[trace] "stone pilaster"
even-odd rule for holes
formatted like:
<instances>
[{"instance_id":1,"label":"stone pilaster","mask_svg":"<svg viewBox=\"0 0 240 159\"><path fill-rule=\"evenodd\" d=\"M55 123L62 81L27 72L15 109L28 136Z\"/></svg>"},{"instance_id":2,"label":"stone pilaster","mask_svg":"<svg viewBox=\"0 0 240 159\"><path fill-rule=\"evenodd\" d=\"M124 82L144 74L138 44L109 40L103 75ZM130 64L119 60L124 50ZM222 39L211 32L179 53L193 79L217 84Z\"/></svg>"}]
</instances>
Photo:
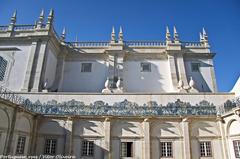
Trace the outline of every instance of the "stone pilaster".
<instances>
[{"instance_id":1,"label":"stone pilaster","mask_svg":"<svg viewBox=\"0 0 240 159\"><path fill-rule=\"evenodd\" d=\"M217 88L216 79L214 68L213 61L212 59L209 59L209 64L211 65L210 69L212 81L212 87L213 85L212 92L217 92Z\"/></svg>"},{"instance_id":2,"label":"stone pilaster","mask_svg":"<svg viewBox=\"0 0 240 159\"><path fill-rule=\"evenodd\" d=\"M36 68L34 77L33 82L33 87L31 91L34 92L38 92L41 90L41 86L42 82L41 84L42 81L41 81L43 73L44 67L44 62L46 54L46 50L48 42L49 41L43 41L41 44L38 56Z\"/></svg>"},{"instance_id":3,"label":"stone pilaster","mask_svg":"<svg viewBox=\"0 0 240 159\"><path fill-rule=\"evenodd\" d=\"M184 153L184 159L191 159L191 147L190 143L191 145L190 138L189 126L189 122L190 122L188 118L185 118L183 119L181 124L182 124L183 140L183 145L184 145L183 149Z\"/></svg>"},{"instance_id":4,"label":"stone pilaster","mask_svg":"<svg viewBox=\"0 0 240 159\"><path fill-rule=\"evenodd\" d=\"M13 152L13 146L12 146L14 134L15 127L17 115L18 109L19 108L15 107L13 113L11 121L10 129L9 131L7 143L5 154L6 155L12 154Z\"/></svg>"},{"instance_id":5,"label":"stone pilaster","mask_svg":"<svg viewBox=\"0 0 240 159\"><path fill-rule=\"evenodd\" d=\"M177 62L178 68L179 78L184 82L184 86L188 86L188 82L186 74L185 67L184 63L183 54L179 53L181 54L178 54L177 58Z\"/></svg>"},{"instance_id":6,"label":"stone pilaster","mask_svg":"<svg viewBox=\"0 0 240 159\"><path fill-rule=\"evenodd\" d=\"M150 159L150 124L149 119L144 119L143 125L144 133L144 149L143 147L144 151L144 159Z\"/></svg>"},{"instance_id":7,"label":"stone pilaster","mask_svg":"<svg viewBox=\"0 0 240 159\"><path fill-rule=\"evenodd\" d=\"M36 54L37 46L37 42L35 41L33 42L32 42L30 51L29 56L27 67L25 75L25 77L23 86L22 91L27 92L29 91L29 88L30 80L32 76L32 71L34 63L34 59Z\"/></svg>"},{"instance_id":8,"label":"stone pilaster","mask_svg":"<svg viewBox=\"0 0 240 159\"><path fill-rule=\"evenodd\" d=\"M111 123L109 118L106 118L104 122L104 132L105 130L104 135L104 146L103 144L104 150L104 159L110 159L111 157L110 151L112 150L110 150L111 144Z\"/></svg>"},{"instance_id":9,"label":"stone pilaster","mask_svg":"<svg viewBox=\"0 0 240 159\"><path fill-rule=\"evenodd\" d=\"M223 157L224 159L228 159L229 157L228 158L227 144L226 133L225 135L224 124L223 125L224 121L222 117L218 116L217 118L217 122L220 130L221 136L222 149Z\"/></svg>"},{"instance_id":10,"label":"stone pilaster","mask_svg":"<svg viewBox=\"0 0 240 159\"><path fill-rule=\"evenodd\" d=\"M178 77L176 68L175 57L174 55L168 55L168 60L170 69L170 73L172 81L173 89L177 89L178 83Z\"/></svg>"},{"instance_id":11,"label":"stone pilaster","mask_svg":"<svg viewBox=\"0 0 240 159\"><path fill-rule=\"evenodd\" d=\"M31 134L30 146L31 145L30 149L30 153L31 155L35 155L36 153L37 140L38 134L38 126L40 118L40 116L38 115L34 117L32 129Z\"/></svg>"},{"instance_id":12,"label":"stone pilaster","mask_svg":"<svg viewBox=\"0 0 240 159\"><path fill-rule=\"evenodd\" d=\"M64 64L64 56L60 56L59 58L58 56L57 65L55 77L55 79L52 87L53 91L58 89L59 90L60 88L63 76Z\"/></svg>"},{"instance_id":13,"label":"stone pilaster","mask_svg":"<svg viewBox=\"0 0 240 159\"><path fill-rule=\"evenodd\" d=\"M63 154L68 155L72 155L73 147L73 120L71 119L67 119L65 122L64 126L65 130L65 136L66 134L65 139L65 148L64 152L66 152Z\"/></svg>"}]
</instances>

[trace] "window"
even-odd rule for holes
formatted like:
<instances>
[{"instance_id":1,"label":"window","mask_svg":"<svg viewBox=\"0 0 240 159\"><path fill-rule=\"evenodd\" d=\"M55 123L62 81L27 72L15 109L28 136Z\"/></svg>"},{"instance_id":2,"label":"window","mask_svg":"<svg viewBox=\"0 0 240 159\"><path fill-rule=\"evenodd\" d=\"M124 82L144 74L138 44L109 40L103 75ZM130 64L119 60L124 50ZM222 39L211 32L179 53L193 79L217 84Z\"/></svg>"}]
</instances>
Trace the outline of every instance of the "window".
<instances>
[{"instance_id":1,"label":"window","mask_svg":"<svg viewBox=\"0 0 240 159\"><path fill-rule=\"evenodd\" d=\"M235 155L236 158L240 158L240 140L235 140L234 139L233 144Z\"/></svg>"},{"instance_id":2,"label":"window","mask_svg":"<svg viewBox=\"0 0 240 159\"><path fill-rule=\"evenodd\" d=\"M26 137L22 136L19 136L18 139L16 150L16 154L24 154L24 150L25 146Z\"/></svg>"},{"instance_id":3,"label":"window","mask_svg":"<svg viewBox=\"0 0 240 159\"><path fill-rule=\"evenodd\" d=\"M151 72L151 64L149 63L141 63L141 72Z\"/></svg>"},{"instance_id":4,"label":"window","mask_svg":"<svg viewBox=\"0 0 240 159\"><path fill-rule=\"evenodd\" d=\"M81 68L81 72L91 72L92 70L92 63L82 63Z\"/></svg>"},{"instance_id":5,"label":"window","mask_svg":"<svg viewBox=\"0 0 240 159\"><path fill-rule=\"evenodd\" d=\"M7 65L7 61L0 56L0 81L3 81L4 79L5 74Z\"/></svg>"},{"instance_id":6,"label":"window","mask_svg":"<svg viewBox=\"0 0 240 159\"><path fill-rule=\"evenodd\" d=\"M56 148L57 140L55 139L46 139L45 142L45 152L44 153L49 155L53 155L56 154Z\"/></svg>"},{"instance_id":7,"label":"window","mask_svg":"<svg viewBox=\"0 0 240 159\"><path fill-rule=\"evenodd\" d=\"M121 142L121 157L133 157L133 142Z\"/></svg>"},{"instance_id":8,"label":"window","mask_svg":"<svg viewBox=\"0 0 240 159\"><path fill-rule=\"evenodd\" d=\"M203 157L211 157L212 155L211 146L211 142L209 141L202 141L204 142L200 142L200 156Z\"/></svg>"},{"instance_id":9,"label":"window","mask_svg":"<svg viewBox=\"0 0 240 159\"><path fill-rule=\"evenodd\" d=\"M192 72L200 72L200 63L191 63L191 68Z\"/></svg>"},{"instance_id":10,"label":"window","mask_svg":"<svg viewBox=\"0 0 240 159\"><path fill-rule=\"evenodd\" d=\"M162 142L160 143L161 153L161 157L172 157L173 156L172 151L172 142Z\"/></svg>"},{"instance_id":11,"label":"window","mask_svg":"<svg viewBox=\"0 0 240 159\"><path fill-rule=\"evenodd\" d=\"M93 156L94 154L94 141L83 140L82 145L82 156Z\"/></svg>"}]
</instances>

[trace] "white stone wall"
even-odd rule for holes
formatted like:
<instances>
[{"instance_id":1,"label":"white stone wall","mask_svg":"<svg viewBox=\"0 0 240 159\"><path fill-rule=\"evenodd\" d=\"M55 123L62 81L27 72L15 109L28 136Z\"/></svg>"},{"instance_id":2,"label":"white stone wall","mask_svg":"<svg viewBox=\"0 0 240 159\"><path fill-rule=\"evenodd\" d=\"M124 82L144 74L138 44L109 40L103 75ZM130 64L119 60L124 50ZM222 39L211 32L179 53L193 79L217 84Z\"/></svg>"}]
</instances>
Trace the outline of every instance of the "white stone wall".
<instances>
[{"instance_id":1,"label":"white stone wall","mask_svg":"<svg viewBox=\"0 0 240 159\"><path fill-rule=\"evenodd\" d=\"M214 69L211 62L211 59L207 59L193 58L190 59L186 58L185 60L185 64L186 74L189 82L191 76L195 82L196 86L197 89L201 92L214 92L214 86L213 79L214 81L212 74L211 69ZM191 63L199 63L200 65L200 72L192 72L191 67Z\"/></svg>"},{"instance_id":2,"label":"white stone wall","mask_svg":"<svg viewBox=\"0 0 240 159\"><path fill-rule=\"evenodd\" d=\"M142 61L125 61L123 65L123 86L125 91L128 92L151 92L155 93L164 92L172 92L172 84L170 76L170 70L169 65L167 60L144 60ZM141 62L146 62L151 64L151 72L141 72Z\"/></svg>"},{"instance_id":3,"label":"white stone wall","mask_svg":"<svg viewBox=\"0 0 240 159\"><path fill-rule=\"evenodd\" d=\"M64 69L62 87L61 91L66 92L100 92L104 88L104 84L107 78L108 69L104 60L87 60L85 61L66 61L64 65ZM84 63L92 63L92 72L81 72L81 64Z\"/></svg>"},{"instance_id":4,"label":"white stone wall","mask_svg":"<svg viewBox=\"0 0 240 159\"><path fill-rule=\"evenodd\" d=\"M5 44L3 43L2 42L1 47L15 47L19 49L19 51L0 51L0 56L1 56L8 61L8 64L7 69L5 74L6 76L6 81L0 83L11 90L15 91L19 91L22 89L25 77L28 61L29 56L30 52L30 48L31 44L29 43L19 43L17 42L12 44L6 43Z\"/></svg>"},{"instance_id":5,"label":"white stone wall","mask_svg":"<svg viewBox=\"0 0 240 159\"><path fill-rule=\"evenodd\" d=\"M46 67L45 65L46 69L44 78L44 82L47 81L48 81L48 86L47 86L50 90L52 86L55 79L56 72L57 62L57 53L54 49L50 48L47 51L46 57L47 55Z\"/></svg>"}]
</instances>

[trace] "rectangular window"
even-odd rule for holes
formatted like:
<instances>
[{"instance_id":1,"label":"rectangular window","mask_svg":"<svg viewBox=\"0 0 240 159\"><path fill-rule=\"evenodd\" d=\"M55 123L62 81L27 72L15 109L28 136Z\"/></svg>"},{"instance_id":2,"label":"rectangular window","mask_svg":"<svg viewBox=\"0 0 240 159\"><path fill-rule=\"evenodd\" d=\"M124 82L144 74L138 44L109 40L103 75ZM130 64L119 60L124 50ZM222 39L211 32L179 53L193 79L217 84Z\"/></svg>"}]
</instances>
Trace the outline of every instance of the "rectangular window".
<instances>
[{"instance_id":1,"label":"rectangular window","mask_svg":"<svg viewBox=\"0 0 240 159\"><path fill-rule=\"evenodd\" d=\"M161 157L172 157L173 156L172 151L172 142L160 142L160 146L161 150L160 153L161 151Z\"/></svg>"},{"instance_id":2,"label":"rectangular window","mask_svg":"<svg viewBox=\"0 0 240 159\"><path fill-rule=\"evenodd\" d=\"M50 155L55 155L56 153L56 149L57 139L46 139L45 142L45 152L43 153Z\"/></svg>"},{"instance_id":3,"label":"rectangular window","mask_svg":"<svg viewBox=\"0 0 240 159\"><path fill-rule=\"evenodd\" d=\"M240 140L235 140L234 139L233 144L235 155L236 158L240 158Z\"/></svg>"},{"instance_id":4,"label":"rectangular window","mask_svg":"<svg viewBox=\"0 0 240 159\"><path fill-rule=\"evenodd\" d=\"M24 150L25 146L26 137L22 136L19 136L18 139L16 150L16 154L24 154Z\"/></svg>"},{"instance_id":5,"label":"rectangular window","mask_svg":"<svg viewBox=\"0 0 240 159\"><path fill-rule=\"evenodd\" d=\"M82 63L81 68L81 72L91 72L92 70L92 63Z\"/></svg>"},{"instance_id":6,"label":"rectangular window","mask_svg":"<svg viewBox=\"0 0 240 159\"><path fill-rule=\"evenodd\" d=\"M133 142L121 142L121 157L133 157Z\"/></svg>"},{"instance_id":7,"label":"rectangular window","mask_svg":"<svg viewBox=\"0 0 240 159\"><path fill-rule=\"evenodd\" d=\"M151 72L151 63L149 63L143 62L145 63L141 63L141 72Z\"/></svg>"},{"instance_id":8,"label":"rectangular window","mask_svg":"<svg viewBox=\"0 0 240 159\"><path fill-rule=\"evenodd\" d=\"M0 56L0 81L3 81L4 79L5 74L7 66L7 61Z\"/></svg>"},{"instance_id":9,"label":"rectangular window","mask_svg":"<svg viewBox=\"0 0 240 159\"><path fill-rule=\"evenodd\" d=\"M82 156L93 156L94 154L94 141L83 140L82 143Z\"/></svg>"},{"instance_id":10,"label":"rectangular window","mask_svg":"<svg viewBox=\"0 0 240 159\"><path fill-rule=\"evenodd\" d=\"M203 157L211 157L212 155L211 146L211 142L209 141L202 141L204 142L200 142L200 156Z\"/></svg>"},{"instance_id":11,"label":"rectangular window","mask_svg":"<svg viewBox=\"0 0 240 159\"><path fill-rule=\"evenodd\" d=\"M191 63L191 68L192 72L200 72L200 63Z\"/></svg>"}]
</instances>

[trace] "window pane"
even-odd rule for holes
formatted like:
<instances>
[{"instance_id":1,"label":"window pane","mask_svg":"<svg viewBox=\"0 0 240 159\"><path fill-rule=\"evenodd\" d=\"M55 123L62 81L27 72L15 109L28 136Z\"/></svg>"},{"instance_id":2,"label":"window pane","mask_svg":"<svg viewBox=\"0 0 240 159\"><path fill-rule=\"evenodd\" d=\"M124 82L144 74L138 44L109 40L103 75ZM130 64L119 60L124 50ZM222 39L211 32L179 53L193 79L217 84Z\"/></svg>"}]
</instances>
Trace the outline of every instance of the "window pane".
<instances>
[{"instance_id":1,"label":"window pane","mask_svg":"<svg viewBox=\"0 0 240 159\"><path fill-rule=\"evenodd\" d=\"M93 141L83 140L82 143L82 156L93 156L94 154L94 142Z\"/></svg>"},{"instance_id":2,"label":"window pane","mask_svg":"<svg viewBox=\"0 0 240 159\"><path fill-rule=\"evenodd\" d=\"M233 143L235 155L236 158L240 158L240 140L234 140Z\"/></svg>"},{"instance_id":3,"label":"window pane","mask_svg":"<svg viewBox=\"0 0 240 159\"><path fill-rule=\"evenodd\" d=\"M121 142L121 157L133 157L133 142Z\"/></svg>"},{"instance_id":4,"label":"window pane","mask_svg":"<svg viewBox=\"0 0 240 159\"><path fill-rule=\"evenodd\" d=\"M141 63L141 72L151 72L151 64L149 63Z\"/></svg>"},{"instance_id":5,"label":"window pane","mask_svg":"<svg viewBox=\"0 0 240 159\"><path fill-rule=\"evenodd\" d=\"M198 63L193 63L192 62L191 67L192 72L199 72L200 71L199 66L200 68L200 64Z\"/></svg>"},{"instance_id":6,"label":"window pane","mask_svg":"<svg viewBox=\"0 0 240 159\"><path fill-rule=\"evenodd\" d=\"M16 151L16 154L24 154L24 150L26 138L27 137L19 136L18 139Z\"/></svg>"},{"instance_id":7,"label":"window pane","mask_svg":"<svg viewBox=\"0 0 240 159\"><path fill-rule=\"evenodd\" d=\"M0 56L0 81L3 81L4 79L5 74L7 65L7 61Z\"/></svg>"},{"instance_id":8,"label":"window pane","mask_svg":"<svg viewBox=\"0 0 240 159\"><path fill-rule=\"evenodd\" d=\"M200 153L201 157L211 157L212 156L211 143L210 141L203 141L205 142L200 142Z\"/></svg>"},{"instance_id":9,"label":"window pane","mask_svg":"<svg viewBox=\"0 0 240 159\"><path fill-rule=\"evenodd\" d=\"M53 155L56 154L56 146L57 140L55 139L46 139L45 144L45 154Z\"/></svg>"},{"instance_id":10,"label":"window pane","mask_svg":"<svg viewBox=\"0 0 240 159\"><path fill-rule=\"evenodd\" d=\"M93 63L82 63L81 68L81 72L91 72L92 64Z\"/></svg>"},{"instance_id":11,"label":"window pane","mask_svg":"<svg viewBox=\"0 0 240 159\"><path fill-rule=\"evenodd\" d=\"M160 153L161 151L161 157L172 157L172 142L160 142L160 147L161 149Z\"/></svg>"}]
</instances>

